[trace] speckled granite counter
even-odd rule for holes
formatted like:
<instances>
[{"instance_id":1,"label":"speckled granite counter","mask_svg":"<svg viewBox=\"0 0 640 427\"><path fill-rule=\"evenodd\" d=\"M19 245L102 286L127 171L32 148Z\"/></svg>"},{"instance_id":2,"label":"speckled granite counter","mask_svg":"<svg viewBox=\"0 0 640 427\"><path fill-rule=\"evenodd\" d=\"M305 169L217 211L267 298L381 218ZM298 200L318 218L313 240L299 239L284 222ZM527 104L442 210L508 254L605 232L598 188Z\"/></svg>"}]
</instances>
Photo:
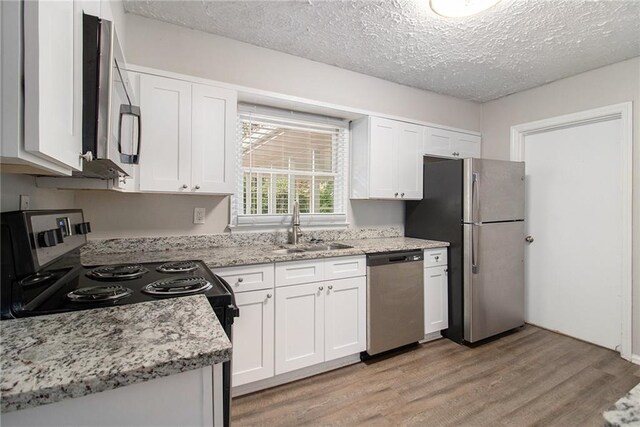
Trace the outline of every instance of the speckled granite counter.
<instances>
[{"instance_id":1,"label":"speckled granite counter","mask_svg":"<svg viewBox=\"0 0 640 427\"><path fill-rule=\"evenodd\" d=\"M640 383L626 395L617 401L615 405L611 410L604 412L605 425L613 427L624 426L640 426Z\"/></svg>"},{"instance_id":2,"label":"speckled granite counter","mask_svg":"<svg viewBox=\"0 0 640 427\"><path fill-rule=\"evenodd\" d=\"M169 239L163 239L162 244L152 247L148 247L143 251L134 251L119 253L82 253L82 264L87 265L101 265L127 263L133 263L190 260L201 260L211 268L229 266L291 261L306 259L313 259L395 251L433 248L446 246L450 244L443 242L403 237L390 237L347 240L338 241L354 248L320 251L315 251L284 254L274 254L273 251L291 245L247 245L188 249L190 248L172 249Z\"/></svg>"},{"instance_id":3,"label":"speckled granite counter","mask_svg":"<svg viewBox=\"0 0 640 427\"><path fill-rule=\"evenodd\" d=\"M0 334L2 341L0 392L2 413L86 395L228 361L231 356L231 344L205 296L197 295L128 305L4 321L0 322Z\"/></svg>"}]
</instances>

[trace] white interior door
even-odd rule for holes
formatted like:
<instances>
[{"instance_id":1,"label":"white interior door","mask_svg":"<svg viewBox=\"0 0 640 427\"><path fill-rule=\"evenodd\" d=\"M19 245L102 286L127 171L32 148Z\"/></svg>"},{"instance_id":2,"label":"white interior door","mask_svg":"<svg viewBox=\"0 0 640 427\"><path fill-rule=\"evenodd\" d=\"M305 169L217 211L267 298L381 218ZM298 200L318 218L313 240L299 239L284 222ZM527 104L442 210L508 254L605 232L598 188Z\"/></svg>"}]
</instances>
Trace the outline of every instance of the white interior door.
<instances>
[{"instance_id":1,"label":"white interior door","mask_svg":"<svg viewBox=\"0 0 640 427\"><path fill-rule=\"evenodd\" d=\"M525 316L528 322L612 349L621 345L621 298L623 274L623 221L622 132L622 120L614 119L527 135L524 140L524 156L526 168L526 204L527 232L535 240L526 247Z\"/></svg>"}]
</instances>

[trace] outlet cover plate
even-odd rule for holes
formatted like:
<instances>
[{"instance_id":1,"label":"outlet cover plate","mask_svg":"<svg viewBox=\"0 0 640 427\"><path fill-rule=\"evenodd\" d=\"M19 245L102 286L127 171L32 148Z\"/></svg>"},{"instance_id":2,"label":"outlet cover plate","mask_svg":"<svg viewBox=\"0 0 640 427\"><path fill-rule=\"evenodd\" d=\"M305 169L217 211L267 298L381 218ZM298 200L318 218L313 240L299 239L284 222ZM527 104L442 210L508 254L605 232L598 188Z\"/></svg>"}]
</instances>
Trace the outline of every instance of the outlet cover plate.
<instances>
[{"instance_id":1,"label":"outlet cover plate","mask_svg":"<svg viewBox=\"0 0 640 427\"><path fill-rule=\"evenodd\" d=\"M205 222L205 217L206 209L204 208L194 208L193 223L196 224L204 224Z\"/></svg>"}]
</instances>

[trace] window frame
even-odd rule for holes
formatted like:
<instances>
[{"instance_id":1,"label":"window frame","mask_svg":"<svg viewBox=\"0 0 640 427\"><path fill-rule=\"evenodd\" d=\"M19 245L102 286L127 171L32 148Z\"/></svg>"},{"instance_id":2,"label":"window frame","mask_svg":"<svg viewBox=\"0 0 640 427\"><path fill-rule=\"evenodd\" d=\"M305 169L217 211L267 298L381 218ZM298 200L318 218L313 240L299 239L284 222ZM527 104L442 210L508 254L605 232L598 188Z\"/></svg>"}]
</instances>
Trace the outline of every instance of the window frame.
<instances>
[{"instance_id":1,"label":"window frame","mask_svg":"<svg viewBox=\"0 0 640 427\"><path fill-rule=\"evenodd\" d=\"M271 212L267 214L242 214L243 206L245 181L244 177L246 171L242 164L242 120L248 115L254 115L269 120L280 121L289 126L302 125L325 126L329 128L337 128L343 131L342 164L337 173L298 171L285 169L281 170L265 169L262 173L258 167L256 197L262 197L259 177L270 176L270 186L276 185L274 177L285 175L289 180L288 212L293 201L294 187L291 182L297 176L311 176L311 185L310 206L314 205L315 177L328 176L336 177L335 182L341 181L338 198L344 212L334 213L321 213L313 212L300 214L301 228L335 228L339 229L348 227L347 214L348 204L350 137L349 120L347 120L293 111L282 110L277 108L253 105L238 104L238 129L236 142L237 148L236 162L237 172L236 192L231 196L229 230L280 230L289 228L292 220L292 214L277 214ZM270 194L268 203L272 203L275 210L275 194ZM250 181L246 181L246 185L251 185ZM257 172L255 167L251 173Z\"/></svg>"}]
</instances>

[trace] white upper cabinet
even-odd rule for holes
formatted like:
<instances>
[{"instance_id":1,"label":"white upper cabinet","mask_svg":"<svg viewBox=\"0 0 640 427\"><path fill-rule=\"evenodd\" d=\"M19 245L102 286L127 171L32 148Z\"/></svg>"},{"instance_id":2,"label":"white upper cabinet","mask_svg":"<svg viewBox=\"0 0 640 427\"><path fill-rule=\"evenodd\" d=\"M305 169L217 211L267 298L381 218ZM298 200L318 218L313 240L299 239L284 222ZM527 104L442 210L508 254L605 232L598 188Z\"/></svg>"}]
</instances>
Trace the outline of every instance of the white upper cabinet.
<instances>
[{"instance_id":1,"label":"white upper cabinet","mask_svg":"<svg viewBox=\"0 0 640 427\"><path fill-rule=\"evenodd\" d=\"M21 2L2 2L1 24L2 39L2 163L31 167L61 175L70 175L72 171L81 169L82 125L82 3L78 1L34 1ZM24 49L24 63L20 55ZM19 13L24 4L24 14ZM24 83L24 93L20 90Z\"/></svg>"},{"instance_id":2,"label":"white upper cabinet","mask_svg":"<svg viewBox=\"0 0 640 427\"><path fill-rule=\"evenodd\" d=\"M351 183L351 198L358 199L384 199L407 200L422 198L422 151L424 127L409 123L369 116L352 122Z\"/></svg>"},{"instance_id":3,"label":"white upper cabinet","mask_svg":"<svg viewBox=\"0 0 640 427\"><path fill-rule=\"evenodd\" d=\"M191 175L191 84L183 81L147 75L140 75L140 108L144 115L141 124L142 135L140 161L140 191L190 192Z\"/></svg>"},{"instance_id":4,"label":"white upper cabinet","mask_svg":"<svg viewBox=\"0 0 640 427\"><path fill-rule=\"evenodd\" d=\"M477 135L429 127L425 127L423 153L425 155L432 155L441 157L458 158L480 158L481 152L481 137Z\"/></svg>"},{"instance_id":5,"label":"white upper cabinet","mask_svg":"<svg viewBox=\"0 0 640 427\"><path fill-rule=\"evenodd\" d=\"M140 103L143 114L140 168L140 191L195 194L232 194L234 190L234 171L235 123L237 111L237 96L234 91L175 79L140 74Z\"/></svg>"}]
</instances>

